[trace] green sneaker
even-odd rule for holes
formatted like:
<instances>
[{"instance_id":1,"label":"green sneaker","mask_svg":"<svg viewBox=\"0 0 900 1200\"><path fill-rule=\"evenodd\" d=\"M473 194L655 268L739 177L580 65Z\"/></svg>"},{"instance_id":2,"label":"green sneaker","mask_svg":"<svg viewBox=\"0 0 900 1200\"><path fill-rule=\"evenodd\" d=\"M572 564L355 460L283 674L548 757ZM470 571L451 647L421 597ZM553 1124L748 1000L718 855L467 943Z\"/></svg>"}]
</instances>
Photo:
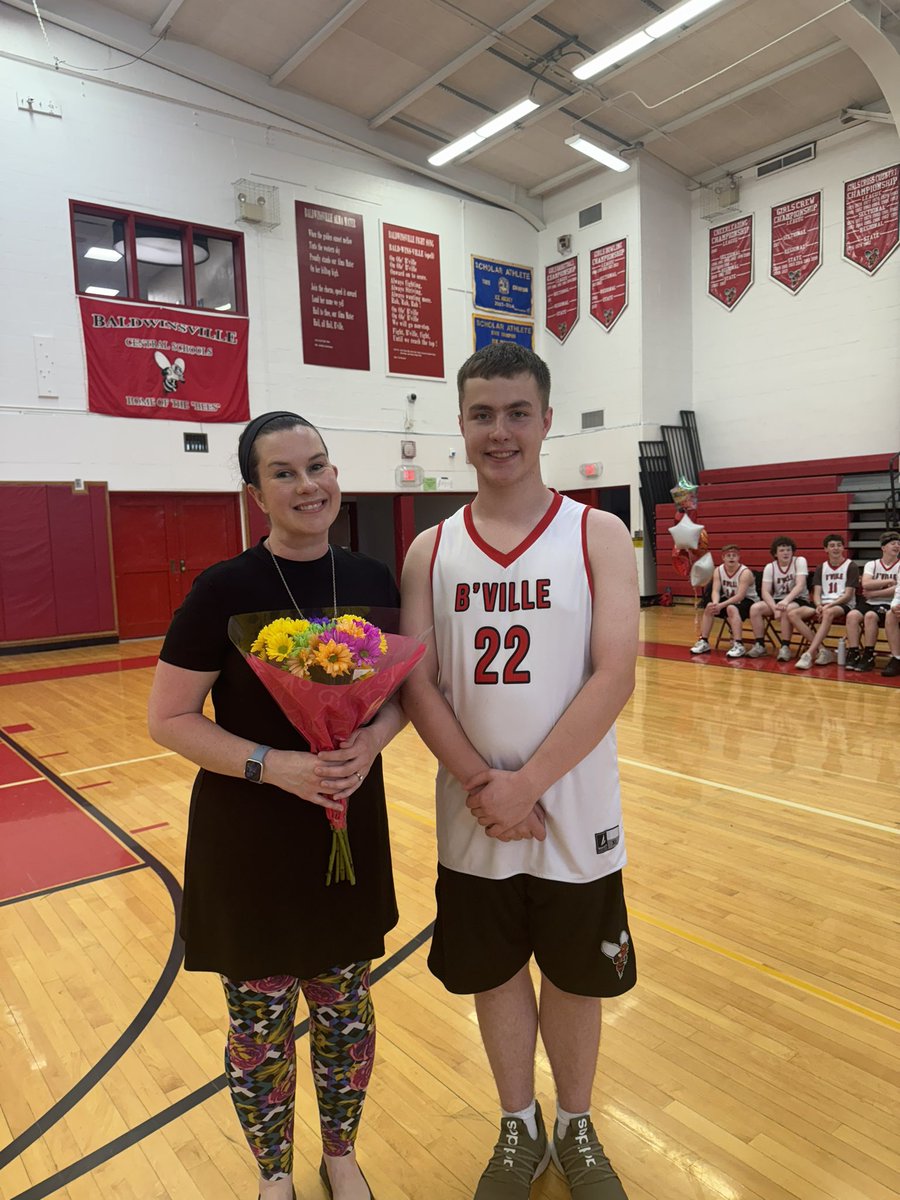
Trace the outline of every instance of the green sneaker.
<instances>
[{"instance_id":1,"label":"green sneaker","mask_svg":"<svg viewBox=\"0 0 900 1200\"><path fill-rule=\"evenodd\" d=\"M480 1179L473 1200L528 1200L532 1182L547 1168L551 1153L539 1103L536 1107L537 1138L531 1139L524 1120L513 1117L501 1118L500 1135L491 1158Z\"/></svg>"},{"instance_id":2,"label":"green sneaker","mask_svg":"<svg viewBox=\"0 0 900 1200\"><path fill-rule=\"evenodd\" d=\"M606 1156L588 1116L577 1116L570 1121L564 1137L559 1139L555 1121L552 1144L552 1156L554 1163L568 1182L573 1200L627 1200L626 1194L617 1175Z\"/></svg>"}]
</instances>

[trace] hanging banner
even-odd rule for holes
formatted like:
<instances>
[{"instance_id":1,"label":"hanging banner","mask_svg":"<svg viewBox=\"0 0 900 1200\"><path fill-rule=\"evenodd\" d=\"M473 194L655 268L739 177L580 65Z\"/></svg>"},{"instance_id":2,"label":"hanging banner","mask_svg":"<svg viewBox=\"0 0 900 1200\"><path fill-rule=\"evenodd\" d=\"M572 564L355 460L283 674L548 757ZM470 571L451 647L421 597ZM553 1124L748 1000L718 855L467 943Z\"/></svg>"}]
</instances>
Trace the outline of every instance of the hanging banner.
<instances>
[{"instance_id":1,"label":"hanging banner","mask_svg":"<svg viewBox=\"0 0 900 1200\"><path fill-rule=\"evenodd\" d=\"M545 300L546 308L545 327L560 343L564 343L572 329L578 321L579 312L578 293L578 264L577 255L545 267Z\"/></svg>"},{"instance_id":2,"label":"hanging banner","mask_svg":"<svg viewBox=\"0 0 900 1200\"><path fill-rule=\"evenodd\" d=\"M627 305L627 239L623 238L590 251L590 314L606 331L610 331Z\"/></svg>"},{"instance_id":3,"label":"hanging banner","mask_svg":"<svg viewBox=\"0 0 900 1200\"><path fill-rule=\"evenodd\" d=\"M474 350L478 351L493 343L515 343L533 351L533 324L490 317L474 314L473 319L473 328Z\"/></svg>"},{"instance_id":4,"label":"hanging banner","mask_svg":"<svg viewBox=\"0 0 900 1200\"><path fill-rule=\"evenodd\" d=\"M869 274L874 274L897 247L900 236L900 164L845 182L844 227L844 258Z\"/></svg>"},{"instance_id":5,"label":"hanging banner","mask_svg":"<svg viewBox=\"0 0 900 1200\"><path fill-rule=\"evenodd\" d=\"M753 216L747 216L712 228L709 232L709 263L708 294L730 310L737 304L753 282Z\"/></svg>"},{"instance_id":6,"label":"hanging banner","mask_svg":"<svg viewBox=\"0 0 900 1200\"><path fill-rule=\"evenodd\" d=\"M530 317L533 313L533 272L531 267L478 257L472 255L473 281L473 296L475 308L518 316Z\"/></svg>"},{"instance_id":7,"label":"hanging banner","mask_svg":"<svg viewBox=\"0 0 900 1200\"><path fill-rule=\"evenodd\" d=\"M386 307L388 373L444 379L439 240L438 235L383 223L382 227Z\"/></svg>"},{"instance_id":8,"label":"hanging banner","mask_svg":"<svg viewBox=\"0 0 900 1200\"><path fill-rule=\"evenodd\" d=\"M295 205L300 290L303 361L307 364L367 371L370 366L367 307L363 215L297 201Z\"/></svg>"},{"instance_id":9,"label":"hanging banner","mask_svg":"<svg viewBox=\"0 0 900 1200\"><path fill-rule=\"evenodd\" d=\"M771 246L770 277L795 295L821 265L821 193L817 192L771 208Z\"/></svg>"},{"instance_id":10,"label":"hanging banner","mask_svg":"<svg viewBox=\"0 0 900 1200\"><path fill-rule=\"evenodd\" d=\"M199 422L246 422L249 418L247 374L248 319L244 318L83 297L79 297L86 355L88 403L89 410L111 416L172 419Z\"/></svg>"}]
</instances>

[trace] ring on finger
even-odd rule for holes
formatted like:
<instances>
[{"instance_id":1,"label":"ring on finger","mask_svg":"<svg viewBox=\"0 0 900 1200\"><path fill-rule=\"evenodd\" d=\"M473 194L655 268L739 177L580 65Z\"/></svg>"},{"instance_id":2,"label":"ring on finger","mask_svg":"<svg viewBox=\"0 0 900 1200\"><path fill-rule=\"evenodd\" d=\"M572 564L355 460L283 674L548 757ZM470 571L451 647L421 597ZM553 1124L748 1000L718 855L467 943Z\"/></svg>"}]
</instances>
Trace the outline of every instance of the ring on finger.
<instances>
[{"instance_id":1,"label":"ring on finger","mask_svg":"<svg viewBox=\"0 0 900 1200\"><path fill-rule=\"evenodd\" d=\"M362 774L359 771L355 772L355 773L360 783L362 783L364 778Z\"/></svg>"}]
</instances>

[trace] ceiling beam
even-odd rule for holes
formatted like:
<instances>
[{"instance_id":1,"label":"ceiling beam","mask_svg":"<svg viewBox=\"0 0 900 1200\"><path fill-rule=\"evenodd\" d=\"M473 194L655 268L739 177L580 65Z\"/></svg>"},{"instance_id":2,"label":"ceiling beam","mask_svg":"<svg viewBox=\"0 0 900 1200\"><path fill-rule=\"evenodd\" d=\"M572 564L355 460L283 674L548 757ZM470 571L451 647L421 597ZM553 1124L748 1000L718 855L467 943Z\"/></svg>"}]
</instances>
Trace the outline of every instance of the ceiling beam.
<instances>
[{"instance_id":1,"label":"ceiling beam","mask_svg":"<svg viewBox=\"0 0 900 1200\"><path fill-rule=\"evenodd\" d=\"M533 0L526 7L502 24L493 32L446 64L379 113L369 121L370 128L378 128L396 114L402 110L491 47L505 35L529 20L534 15L550 5L554 0Z\"/></svg>"},{"instance_id":2,"label":"ceiling beam","mask_svg":"<svg viewBox=\"0 0 900 1200\"><path fill-rule=\"evenodd\" d=\"M184 3L184 0L169 0L169 2L160 16L151 28L151 33L155 36L162 36L170 27L175 16Z\"/></svg>"},{"instance_id":3,"label":"ceiling beam","mask_svg":"<svg viewBox=\"0 0 900 1200\"><path fill-rule=\"evenodd\" d=\"M367 0L348 0L341 9L276 70L269 78L269 83L274 87L278 86L307 58L316 50L339 28L365 4Z\"/></svg>"}]
</instances>

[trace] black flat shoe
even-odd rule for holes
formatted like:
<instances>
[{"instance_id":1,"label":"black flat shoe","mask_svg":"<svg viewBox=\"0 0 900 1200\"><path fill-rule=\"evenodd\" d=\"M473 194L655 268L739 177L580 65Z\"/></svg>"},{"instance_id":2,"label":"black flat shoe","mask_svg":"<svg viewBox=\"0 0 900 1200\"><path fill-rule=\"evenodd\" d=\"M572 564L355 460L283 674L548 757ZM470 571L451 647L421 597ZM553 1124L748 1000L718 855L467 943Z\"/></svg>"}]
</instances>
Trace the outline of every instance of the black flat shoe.
<instances>
[{"instance_id":1,"label":"black flat shoe","mask_svg":"<svg viewBox=\"0 0 900 1200\"><path fill-rule=\"evenodd\" d=\"M329 1199L333 1200L333 1193L323 1156L319 1170L319 1174ZM369 1193L369 1200L374 1200L374 1196L368 1183L360 1168L360 1173Z\"/></svg>"}]
</instances>

